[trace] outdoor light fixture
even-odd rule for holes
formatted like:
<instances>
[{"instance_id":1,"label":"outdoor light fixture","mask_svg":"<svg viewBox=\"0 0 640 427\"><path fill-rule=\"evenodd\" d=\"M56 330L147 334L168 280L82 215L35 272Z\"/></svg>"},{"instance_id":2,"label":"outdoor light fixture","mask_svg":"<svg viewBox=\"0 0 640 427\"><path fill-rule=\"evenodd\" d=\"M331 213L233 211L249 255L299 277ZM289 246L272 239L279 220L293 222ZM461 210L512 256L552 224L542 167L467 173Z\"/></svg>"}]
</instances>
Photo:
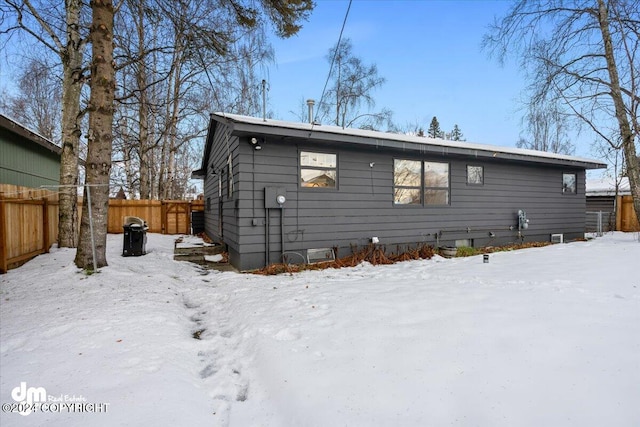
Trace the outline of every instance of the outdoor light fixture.
<instances>
[{"instance_id":1,"label":"outdoor light fixture","mask_svg":"<svg viewBox=\"0 0 640 427\"><path fill-rule=\"evenodd\" d=\"M250 140L251 143L256 151L261 150L262 147L261 146L259 142L260 142L258 138L254 137L253 136Z\"/></svg>"}]
</instances>

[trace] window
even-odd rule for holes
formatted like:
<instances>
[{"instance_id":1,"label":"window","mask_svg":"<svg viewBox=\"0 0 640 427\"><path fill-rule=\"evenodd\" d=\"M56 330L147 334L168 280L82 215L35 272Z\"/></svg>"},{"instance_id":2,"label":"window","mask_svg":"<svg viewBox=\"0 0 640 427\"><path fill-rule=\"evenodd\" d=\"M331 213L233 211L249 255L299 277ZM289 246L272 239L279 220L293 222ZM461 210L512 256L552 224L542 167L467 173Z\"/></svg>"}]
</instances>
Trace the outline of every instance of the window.
<instances>
[{"instance_id":1,"label":"window","mask_svg":"<svg viewBox=\"0 0 640 427\"><path fill-rule=\"evenodd\" d=\"M337 188L337 154L300 151L300 183L301 187L312 188Z\"/></svg>"},{"instance_id":2,"label":"window","mask_svg":"<svg viewBox=\"0 0 640 427\"><path fill-rule=\"evenodd\" d=\"M577 178L576 174L568 173L563 173L563 181L562 192L568 194L576 194L577 192Z\"/></svg>"},{"instance_id":3,"label":"window","mask_svg":"<svg viewBox=\"0 0 640 427\"><path fill-rule=\"evenodd\" d=\"M403 160L394 159L394 204L421 204L421 190L422 186L421 179L421 161Z\"/></svg>"},{"instance_id":4,"label":"window","mask_svg":"<svg viewBox=\"0 0 640 427\"><path fill-rule=\"evenodd\" d=\"M449 203L449 163L424 162L424 182L425 189L424 194L425 196L424 203L428 205L445 205Z\"/></svg>"},{"instance_id":5,"label":"window","mask_svg":"<svg viewBox=\"0 0 640 427\"><path fill-rule=\"evenodd\" d=\"M427 205L445 205L449 203L449 163L427 162L423 162L412 160L408 160L394 159L394 204L419 204L423 203Z\"/></svg>"},{"instance_id":6,"label":"window","mask_svg":"<svg viewBox=\"0 0 640 427\"><path fill-rule=\"evenodd\" d=\"M479 166L467 165L467 185L483 185L484 181L483 172L483 167Z\"/></svg>"},{"instance_id":7,"label":"window","mask_svg":"<svg viewBox=\"0 0 640 427\"><path fill-rule=\"evenodd\" d=\"M209 197L207 197L207 201L206 204L207 208L206 209L207 211L211 211L211 198Z\"/></svg>"}]
</instances>

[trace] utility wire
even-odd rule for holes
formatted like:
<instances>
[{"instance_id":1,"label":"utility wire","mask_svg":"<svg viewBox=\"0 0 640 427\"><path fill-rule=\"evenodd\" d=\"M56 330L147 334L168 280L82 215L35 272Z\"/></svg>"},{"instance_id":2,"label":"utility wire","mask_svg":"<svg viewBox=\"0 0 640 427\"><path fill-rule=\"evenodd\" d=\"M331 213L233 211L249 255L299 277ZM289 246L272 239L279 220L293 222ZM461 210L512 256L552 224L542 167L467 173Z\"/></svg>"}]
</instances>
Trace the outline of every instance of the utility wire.
<instances>
[{"instance_id":1,"label":"utility wire","mask_svg":"<svg viewBox=\"0 0 640 427\"><path fill-rule=\"evenodd\" d=\"M352 0L349 0L348 8L347 8L338 40L330 66L329 72L322 92L318 106L318 109L314 118L312 122L312 131L317 118L318 113L324 97L325 93L332 71L337 54L339 49L343 34L344 28L345 28L350 9L351 8Z\"/></svg>"}]
</instances>

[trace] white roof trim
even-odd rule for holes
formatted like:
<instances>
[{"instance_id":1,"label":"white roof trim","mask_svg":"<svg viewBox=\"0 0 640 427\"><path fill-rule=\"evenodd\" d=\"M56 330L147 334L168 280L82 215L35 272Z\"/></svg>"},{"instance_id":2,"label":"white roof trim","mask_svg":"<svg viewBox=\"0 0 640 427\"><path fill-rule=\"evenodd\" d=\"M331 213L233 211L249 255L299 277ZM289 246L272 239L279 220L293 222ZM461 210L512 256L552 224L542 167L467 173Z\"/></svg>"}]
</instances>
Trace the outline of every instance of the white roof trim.
<instances>
[{"instance_id":1,"label":"white roof trim","mask_svg":"<svg viewBox=\"0 0 640 427\"><path fill-rule=\"evenodd\" d=\"M321 133L355 136L365 138L422 144L447 148L465 149L471 151L480 151L509 154L540 158L597 164L603 168L607 166L602 162L591 159L541 151L518 148L475 143L463 141L454 141L409 135L341 127L335 126L313 124L301 122L292 122L270 119L265 119L219 112L213 114L236 122L269 127L290 129Z\"/></svg>"}]
</instances>

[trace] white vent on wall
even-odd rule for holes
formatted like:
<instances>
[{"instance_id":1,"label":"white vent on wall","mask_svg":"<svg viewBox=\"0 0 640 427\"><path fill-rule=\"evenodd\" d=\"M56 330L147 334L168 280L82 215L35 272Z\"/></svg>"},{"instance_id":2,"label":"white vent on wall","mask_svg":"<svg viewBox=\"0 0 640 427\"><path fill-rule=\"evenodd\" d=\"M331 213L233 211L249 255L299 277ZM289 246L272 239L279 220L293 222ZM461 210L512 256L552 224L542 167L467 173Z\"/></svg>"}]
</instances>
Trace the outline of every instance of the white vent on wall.
<instances>
[{"instance_id":1,"label":"white vent on wall","mask_svg":"<svg viewBox=\"0 0 640 427\"><path fill-rule=\"evenodd\" d=\"M307 261L309 264L316 263L331 261L335 261L335 254L332 248L320 248L318 249L307 249Z\"/></svg>"},{"instance_id":2,"label":"white vent on wall","mask_svg":"<svg viewBox=\"0 0 640 427\"><path fill-rule=\"evenodd\" d=\"M563 234L551 234L551 243L563 243Z\"/></svg>"}]
</instances>

